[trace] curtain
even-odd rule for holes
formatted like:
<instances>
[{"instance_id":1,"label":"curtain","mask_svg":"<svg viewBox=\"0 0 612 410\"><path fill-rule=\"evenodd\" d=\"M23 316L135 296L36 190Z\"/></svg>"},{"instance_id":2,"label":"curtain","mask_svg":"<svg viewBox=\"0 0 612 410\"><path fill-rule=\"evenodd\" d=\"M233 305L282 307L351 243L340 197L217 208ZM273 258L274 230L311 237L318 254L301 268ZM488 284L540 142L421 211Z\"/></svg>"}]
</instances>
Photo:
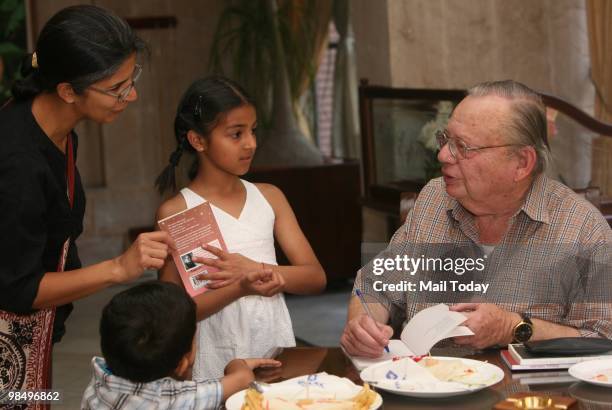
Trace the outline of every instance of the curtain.
<instances>
[{"instance_id":1,"label":"curtain","mask_svg":"<svg viewBox=\"0 0 612 410\"><path fill-rule=\"evenodd\" d=\"M612 23L612 2L608 0L587 0L587 16L589 35L589 44L591 59L591 76L596 90L595 103L595 117L606 122L612 122ZM612 137L598 137L593 142L592 185L600 187L603 196L612 196Z\"/></svg>"},{"instance_id":2,"label":"curtain","mask_svg":"<svg viewBox=\"0 0 612 410\"><path fill-rule=\"evenodd\" d=\"M358 82L356 68L356 59L354 45L354 38L351 24L349 0L334 0L333 19L340 37L337 51L334 74L333 110L332 119L332 156L343 158L360 158L360 133L358 109Z\"/></svg>"},{"instance_id":3,"label":"curtain","mask_svg":"<svg viewBox=\"0 0 612 410\"><path fill-rule=\"evenodd\" d=\"M311 86L317 72L322 57L327 45L329 27L332 11L332 3L328 0L286 0L278 2L280 15L285 17L286 27L281 25L281 33L287 58L287 62L293 109L295 114L298 127L308 139L314 142L303 109L300 105L300 98Z\"/></svg>"}]
</instances>

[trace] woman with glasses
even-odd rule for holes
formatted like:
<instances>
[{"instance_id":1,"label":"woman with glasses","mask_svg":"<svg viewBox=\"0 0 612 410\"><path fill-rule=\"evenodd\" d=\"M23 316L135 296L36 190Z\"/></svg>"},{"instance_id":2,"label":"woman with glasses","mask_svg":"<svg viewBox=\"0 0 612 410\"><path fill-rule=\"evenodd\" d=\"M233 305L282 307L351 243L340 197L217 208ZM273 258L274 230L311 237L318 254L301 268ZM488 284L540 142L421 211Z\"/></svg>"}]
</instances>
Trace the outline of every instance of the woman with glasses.
<instances>
[{"instance_id":1,"label":"woman with glasses","mask_svg":"<svg viewBox=\"0 0 612 410\"><path fill-rule=\"evenodd\" d=\"M0 111L0 231L3 237L0 254L0 365L5 376L0 381L1 390L29 390L47 387L51 344L60 340L65 332L64 323L72 309L72 302L114 284L127 282L138 278L146 268L161 268L166 257L171 240L164 232L143 233L126 252L116 258L86 267L81 266L75 241L82 231L85 206L85 195L75 163L78 142L74 127L86 118L100 124L112 122L138 97L134 85L142 71L136 59L145 46L125 21L105 10L94 6L76 6L61 10L48 21L39 36L34 53L27 58L22 70L23 79L12 86L13 98Z\"/></svg>"}]
</instances>

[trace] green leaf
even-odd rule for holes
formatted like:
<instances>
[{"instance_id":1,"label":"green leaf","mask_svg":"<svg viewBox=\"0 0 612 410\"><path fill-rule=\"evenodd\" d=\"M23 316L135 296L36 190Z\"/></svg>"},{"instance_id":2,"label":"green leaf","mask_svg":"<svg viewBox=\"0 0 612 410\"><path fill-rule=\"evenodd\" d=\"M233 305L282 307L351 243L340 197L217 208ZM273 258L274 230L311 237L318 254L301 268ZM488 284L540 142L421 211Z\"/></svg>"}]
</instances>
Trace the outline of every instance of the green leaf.
<instances>
[{"instance_id":1,"label":"green leaf","mask_svg":"<svg viewBox=\"0 0 612 410\"><path fill-rule=\"evenodd\" d=\"M22 3L21 7L14 9L7 22L4 33L5 38L9 37L9 35L21 26L25 21L25 9Z\"/></svg>"},{"instance_id":2,"label":"green leaf","mask_svg":"<svg viewBox=\"0 0 612 410\"><path fill-rule=\"evenodd\" d=\"M291 97L296 100L307 85L304 80L305 76L311 80L316 73L316 63L313 58L314 46L317 34L317 27L323 22L318 14L317 4L325 4L325 0L316 1L312 0L277 0L278 10L276 15L270 13L268 1L264 0L234 0L220 15L215 28L209 61L209 70L227 75L237 81L248 90L257 103L262 124L272 117L272 94L273 85L278 78L280 70L287 70ZM281 39L281 47L284 53L287 67L275 67L277 48L274 19L278 22L278 28Z\"/></svg>"},{"instance_id":3,"label":"green leaf","mask_svg":"<svg viewBox=\"0 0 612 410\"><path fill-rule=\"evenodd\" d=\"M0 56L7 56L11 55L20 54L24 52L25 51L13 43L9 42L2 42L4 43L0 43Z\"/></svg>"},{"instance_id":4,"label":"green leaf","mask_svg":"<svg viewBox=\"0 0 612 410\"><path fill-rule=\"evenodd\" d=\"M0 0L0 11L4 12L8 12L13 10L21 6L23 7L23 2L18 0Z\"/></svg>"}]
</instances>

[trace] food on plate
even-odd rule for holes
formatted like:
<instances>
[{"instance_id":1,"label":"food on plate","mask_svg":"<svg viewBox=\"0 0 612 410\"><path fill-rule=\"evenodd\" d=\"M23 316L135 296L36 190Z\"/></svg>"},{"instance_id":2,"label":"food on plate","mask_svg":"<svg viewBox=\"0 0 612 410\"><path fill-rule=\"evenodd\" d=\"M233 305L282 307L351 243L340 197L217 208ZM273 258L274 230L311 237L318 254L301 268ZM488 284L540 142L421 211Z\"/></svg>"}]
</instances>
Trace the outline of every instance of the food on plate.
<instances>
[{"instance_id":1,"label":"food on plate","mask_svg":"<svg viewBox=\"0 0 612 410\"><path fill-rule=\"evenodd\" d=\"M610 369L599 370L596 374L591 377L591 381L592 380L600 382L608 382L612 381L612 368L608 368Z\"/></svg>"},{"instance_id":2,"label":"food on plate","mask_svg":"<svg viewBox=\"0 0 612 410\"><path fill-rule=\"evenodd\" d=\"M402 356L393 356L391 360L394 361L398 361L407 358L411 358L414 362L418 362L427 357L429 357L429 355L406 355Z\"/></svg>"},{"instance_id":3,"label":"food on plate","mask_svg":"<svg viewBox=\"0 0 612 410\"><path fill-rule=\"evenodd\" d=\"M293 399L285 397L276 397L272 396L268 397L264 394L258 392L252 388L246 390L244 402L240 410L342 410L367 410L374 402L376 398L376 394L366 383L357 395L349 399L338 399L334 397L324 398L309 398Z\"/></svg>"},{"instance_id":4,"label":"food on plate","mask_svg":"<svg viewBox=\"0 0 612 410\"><path fill-rule=\"evenodd\" d=\"M425 368L435 377L440 381L455 382L464 382L476 374L476 370L474 368L467 365L462 361L458 359L456 360L440 360L433 358L425 358L419 361L419 364Z\"/></svg>"},{"instance_id":5,"label":"food on plate","mask_svg":"<svg viewBox=\"0 0 612 410\"><path fill-rule=\"evenodd\" d=\"M253 388L248 388L245 393L244 402L240 410L255 410L262 409L263 394L260 393Z\"/></svg>"},{"instance_id":6,"label":"food on plate","mask_svg":"<svg viewBox=\"0 0 612 410\"><path fill-rule=\"evenodd\" d=\"M591 379L598 381L604 382L608 382L608 377L604 374L597 374Z\"/></svg>"}]
</instances>

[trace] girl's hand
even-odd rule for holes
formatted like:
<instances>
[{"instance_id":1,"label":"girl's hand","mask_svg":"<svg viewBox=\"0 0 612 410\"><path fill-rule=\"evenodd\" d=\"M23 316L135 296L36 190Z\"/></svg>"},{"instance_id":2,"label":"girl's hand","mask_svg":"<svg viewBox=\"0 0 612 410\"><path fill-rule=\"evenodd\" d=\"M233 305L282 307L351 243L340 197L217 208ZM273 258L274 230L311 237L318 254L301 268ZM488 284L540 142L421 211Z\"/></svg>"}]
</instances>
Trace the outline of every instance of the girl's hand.
<instances>
[{"instance_id":1,"label":"girl's hand","mask_svg":"<svg viewBox=\"0 0 612 410\"><path fill-rule=\"evenodd\" d=\"M145 269L160 269L163 265L171 249L175 246L173 241L167 233L162 231L145 233L140 234L125 253L114 259L116 265L115 276L117 282L121 283L134 280L141 276Z\"/></svg>"},{"instance_id":2,"label":"girl's hand","mask_svg":"<svg viewBox=\"0 0 612 410\"><path fill-rule=\"evenodd\" d=\"M262 264L254 261L238 253L229 253L215 247L203 243L202 248L216 256L219 259L208 258L197 256L192 257L194 262L217 268L219 272L213 272L201 275L201 279L210 280L207 287L211 289L217 289L228 285L243 278L246 274L257 272L261 272L263 268Z\"/></svg>"},{"instance_id":3,"label":"girl's hand","mask_svg":"<svg viewBox=\"0 0 612 410\"><path fill-rule=\"evenodd\" d=\"M247 275L240 280L240 286L243 292L244 296L251 295L259 295L269 297L281 292L284 290L285 282L284 278L279 273L275 273L269 268L261 272L252 273Z\"/></svg>"}]
</instances>

